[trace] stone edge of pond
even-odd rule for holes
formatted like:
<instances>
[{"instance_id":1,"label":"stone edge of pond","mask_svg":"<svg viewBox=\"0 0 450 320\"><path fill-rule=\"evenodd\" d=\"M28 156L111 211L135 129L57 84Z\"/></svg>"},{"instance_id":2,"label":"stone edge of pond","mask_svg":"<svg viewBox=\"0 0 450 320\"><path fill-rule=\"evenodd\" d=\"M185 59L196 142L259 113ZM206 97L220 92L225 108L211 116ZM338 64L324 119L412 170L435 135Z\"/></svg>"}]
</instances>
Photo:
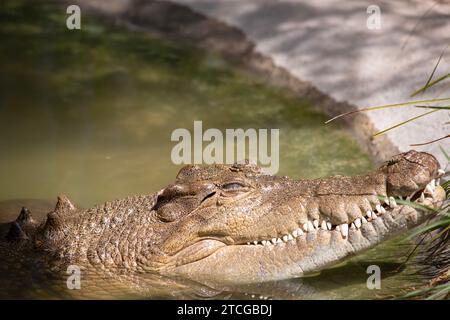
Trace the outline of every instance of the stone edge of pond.
<instances>
[{"instance_id":1,"label":"stone edge of pond","mask_svg":"<svg viewBox=\"0 0 450 320\"><path fill-rule=\"evenodd\" d=\"M78 4L83 12L88 12L94 14L108 22L124 26L130 30L150 32L154 35L185 43L199 48L213 51L236 63L241 64L243 68L253 73L273 86L288 89L296 95L305 98L326 115L332 117L341 113L357 110L357 106L341 101L337 101L330 96L322 92L310 83L297 78L284 68L275 65L272 59L260 53L255 49L255 45L248 39L242 31L225 23L197 12L186 6L167 1L125 0L110 0L106 3L101 0L58 0L63 5ZM377 131L367 114L359 113L342 119L346 127L362 149L370 155L374 161L378 163L383 161L395 154L399 153L399 149L393 144L387 136L378 137L374 139L373 136Z\"/></svg>"}]
</instances>

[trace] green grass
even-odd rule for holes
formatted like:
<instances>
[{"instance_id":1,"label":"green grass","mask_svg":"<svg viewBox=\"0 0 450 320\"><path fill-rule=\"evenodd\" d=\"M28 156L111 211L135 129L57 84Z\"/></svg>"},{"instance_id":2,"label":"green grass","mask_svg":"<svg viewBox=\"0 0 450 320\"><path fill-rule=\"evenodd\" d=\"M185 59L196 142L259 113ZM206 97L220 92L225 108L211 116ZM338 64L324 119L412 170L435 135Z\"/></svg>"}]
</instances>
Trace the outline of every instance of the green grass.
<instances>
[{"instance_id":1,"label":"green grass","mask_svg":"<svg viewBox=\"0 0 450 320\"><path fill-rule=\"evenodd\" d=\"M419 289L411 290L398 298L403 299L446 299L450 298L450 266L448 262L448 255L445 250L450 244L450 181L447 181L441 185L446 192L446 199L443 206L436 212L436 218L430 223L421 227L409 237L416 238L418 242L418 246L422 247L422 252L419 252L417 259L422 260L426 268L430 263L431 258L433 263L437 262L441 265L440 269L441 275L433 273L433 278L426 272L428 278L431 278L429 284ZM436 279L439 276L444 277L438 281ZM418 272L423 273L426 269Z\"/></svg>"}]
</instances>

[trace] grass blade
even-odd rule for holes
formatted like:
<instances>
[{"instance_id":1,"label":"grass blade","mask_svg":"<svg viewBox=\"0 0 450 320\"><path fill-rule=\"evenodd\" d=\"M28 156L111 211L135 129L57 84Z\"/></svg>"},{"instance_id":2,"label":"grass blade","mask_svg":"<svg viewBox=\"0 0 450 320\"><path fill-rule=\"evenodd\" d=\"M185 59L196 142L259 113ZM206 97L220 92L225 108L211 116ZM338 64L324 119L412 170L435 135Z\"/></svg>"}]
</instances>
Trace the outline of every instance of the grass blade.
<instances>
[{"instance_id":1,"label":"grass blade","mask_svg":"<svg viewBox=\"0 0 450 320\"><path fill-rule=\"evenodd\" d=\"M327 124L339 118L349 115L361 112L371 111L376 110L388 108L393 108L407 106L422 104L427 103L433 103L437 102L450 101L450 98L440 98L438 99L434 99L415 101L408 102L388 105L378 106L366 108L355 110L341 114L338 115L326 121L325 124Z\"/></svg>"},{"instance_id":2,"label":"grass blade","mask_svg":"<svg viewBox=\"0 0 450 320\"><path fill-rule=\"evenodd\" d=\"M421 88L415 91L411 96L412 97L427 90L430 87L441 81L446 77L450 76L450 74L447 75L437 80L432 83L431 82L432 79L443 56L445 52L449 45L447 45L442 52L439 57L436 64L435 64L434 68L427 81L425 85Z\"/></svg>"},{"instance_id":3,"label":"grass blade","mask_svg":"<svg viewBox=\"0 0 450 320\"><path fill-rule=\"evenodd\" d=\"M448 78L450 78L450 73L449 73L437 79L423 87L418 90L411 95L411 97L412 97L420 93L425 91L429 88L444 80Z\"/></svg>"},{"instance_id":4,"label":"grass blade","mask_svg":"<svg viewBox=\"0 0 450 320\"><path fill-rule=\"evenodd\" d=\"M414 107L418 108L433 109L447 110L450 110L450 106L428 106L422 105L418 105Z\"/></svg>"},{"instance_id":5,"label":"grass blade","mask_svg":"<svg viewBox=\"0 0 450 320\"><path fill-rule=\"evenodd\" d=\"M438 141L444 140L445 139L450 138L450 134L445 136L444 136L434 140L423 143L412 144L409 146L421 146L437 142ZM448 158L447 159L450 161L450 159ZM448 156L447 154L446 157L448 157Z\"/></svg>"},{"instance_id":6,"label":"grass blade","mask_svg":"<svg viewBox=\"0 0 450 320\"><path fill-rule=\"evenodd\" d=\"M434 110L427 112L399 123L386 129L374 134L374 137L381 135L391 130L401 126L408 123L416 120L420 118L428 115L435 112L440 111L441 110Z\"/></svg>"},{"instance_id":7,"label":"grass blade","mask_svg":"<svg viewBox=\"0 0 450 320\"><path fill-rule=\"evenodd\" d=\"M443 146L439 146L440 149L442 153L443 153L447 160L448 161L450 162L450 155L441 147Z\"/></svg>"},{"instance_id":8,"label":"grass blade","mask_svg":"<svg viewBox=\"0 0 450 320\"><path fill-rule=\"evenodd\" d=\"M449 225L450 223L450 219L446 218L445 219L441 219L425 226L421 227L408 236L407 239L409 239L409 240L415 237L420 234L427 233L425 232L430 231L438 229L441 227L445 227Z\"/></svg>"}]
</instances>

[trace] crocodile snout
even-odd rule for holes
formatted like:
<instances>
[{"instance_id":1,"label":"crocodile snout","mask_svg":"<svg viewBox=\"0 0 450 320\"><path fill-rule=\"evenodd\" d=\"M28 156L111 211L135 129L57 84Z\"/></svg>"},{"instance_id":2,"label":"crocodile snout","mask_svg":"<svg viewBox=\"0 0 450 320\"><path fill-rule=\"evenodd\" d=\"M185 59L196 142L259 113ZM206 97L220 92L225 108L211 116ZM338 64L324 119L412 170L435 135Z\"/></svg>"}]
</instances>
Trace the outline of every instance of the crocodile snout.
<instances>
[{"instance_id":1,"label":"crocodile snout","mask_svg":"<svg viewBox=\"0 0 450 320\"><path fill-rule=\"evenodd\" d=\"M386 183L388 196L410 196L419 190L423 189L434 179L438 177L440 168L439 163L434 156L425 152L410 151L398 155L394 157L380 168L386 175Z\"/></svg>"}]
</instances>

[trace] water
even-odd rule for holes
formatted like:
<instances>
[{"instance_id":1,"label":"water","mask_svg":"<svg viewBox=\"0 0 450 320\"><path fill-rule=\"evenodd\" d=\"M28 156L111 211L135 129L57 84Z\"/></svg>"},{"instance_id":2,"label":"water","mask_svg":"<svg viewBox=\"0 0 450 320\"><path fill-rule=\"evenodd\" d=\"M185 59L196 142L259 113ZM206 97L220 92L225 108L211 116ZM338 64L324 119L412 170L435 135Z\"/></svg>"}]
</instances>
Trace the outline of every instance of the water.
<instances>
[{"instance_id":1,"label":"water","mask_svg":"<svg viewBox=\"0 0 450 320\"><path fill-rule=\"evenodd\" d=\"M170 141L170 133L179 127L192 130L194 120L202 120L204 129L211 128L280 128L280 174L298 178L311 178L334 174L358 174L373 168L368 155L361 151L345 130L337 125L323 125L326 118L307 101L281 89L270 87L254 75L214 54L160 39L147 34L137 33L104 24L87 15L83 17L82 31L68 31L65 27L65 10L46 3L7 1L1 6L0 27L1 44L0 51L0 201L15 199L55 199L58 194L65 193L79 206L86 207L124 196L155 192L172 181L181 167L172 163L170 153L175 143ZM364 258L321 276L272 284L254 296L285 297L286 288L310 285L307 297L336 298L373 296L365 287L366 274L361 266L366 263ZM346 277L350 269L360 275L355 284ZM304 298L306 290L293 291L293 298ZM4 211L1 221L9 220L11 213ZM251 293L243 291L242 297L251 297ZM233 297L240 297L240 291L235 291Z\"/></svg>"}]
</instances>

